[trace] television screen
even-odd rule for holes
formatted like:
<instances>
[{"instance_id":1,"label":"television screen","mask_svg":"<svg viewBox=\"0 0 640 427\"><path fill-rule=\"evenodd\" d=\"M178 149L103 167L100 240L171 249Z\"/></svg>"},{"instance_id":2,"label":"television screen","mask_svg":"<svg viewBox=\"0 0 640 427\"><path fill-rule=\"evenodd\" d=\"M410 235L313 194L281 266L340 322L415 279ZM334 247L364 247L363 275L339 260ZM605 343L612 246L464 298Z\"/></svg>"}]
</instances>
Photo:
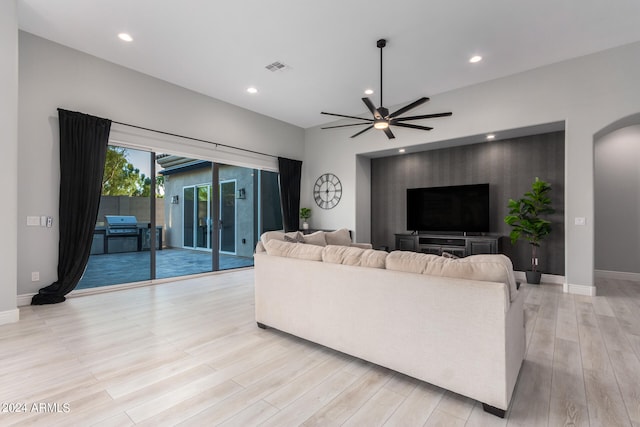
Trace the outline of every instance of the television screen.
<instances>
[{"instance_id":1,"label":"television screen","mask_svg":"<svg viewBox=\"0 0 640 427\"><path fill-rule=\"evenodd\" d=\"M411 231L470 232L489 232L489 184L476 184L457 186L421 188L407 189L407 229Z\"/></svg>"}]
</instances>

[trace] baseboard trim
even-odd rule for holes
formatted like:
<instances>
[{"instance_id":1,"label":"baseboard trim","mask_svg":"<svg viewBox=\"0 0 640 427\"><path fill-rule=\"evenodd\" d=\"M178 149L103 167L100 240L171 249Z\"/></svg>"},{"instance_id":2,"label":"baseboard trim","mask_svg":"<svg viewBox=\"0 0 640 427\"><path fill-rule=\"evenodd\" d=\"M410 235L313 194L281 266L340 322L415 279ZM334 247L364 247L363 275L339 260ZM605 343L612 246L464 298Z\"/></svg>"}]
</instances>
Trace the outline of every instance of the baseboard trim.
<instances>
[{"instance_id":1,"label":"baseboard trim","mask_svg":"<svg viewBox=\"0 0 640 427\"><path fill-rule=\"evenodd\" d=\"M595 297L596 295L596 286L571 284L563 283L563 289L564 293L574 294Z\"/></svg>"},{"instance_id":2,"label":"baseboard trim","mask_svg":"<svg viewBox=\"0 0 640 427\"><path fill-rule=\"evenodd\" d=\"M565 280L564 276L548 274L542 274L541 279L541 283L554 284L560 285L564 284ZM526 277L525 272L521 271L514 271L514 275L516 279L521 282L526 283Z\"/></svg>"},{"instance_id":3,"label":"baseboard trim","mask_svg":"<svg viewBox=\"0 0 640 427\"><path fill-rule=\"evenodd\" d=\"M640 273L626 272L613 271L603 270L595 270L594 274L596 278L607 279L625 280L634 281L640 281Z\"/></svg>"},{"instance_id":4,"label":"baseboard trim","mask_svg":"<svg viewBox=\"0 0 640 427\"><path fill-rule=\"evenodd\" d=\"M19 320L19 309L16 308L16 309L0 312L0 325L1 325L18 322Z\"/></svg>"},{"instance_id":5,"label":"baseboard trim","mask_svg":"<svg viewBox=\"0 0 640 427\"><path fill-rule=\"evenodd\" d=\"M30 293L32 294L26 294L18 295L17 298L17 305L18 307L27 306L31 304L32 297L37 294L33 293Z\"/></svg>"}]
</instances>

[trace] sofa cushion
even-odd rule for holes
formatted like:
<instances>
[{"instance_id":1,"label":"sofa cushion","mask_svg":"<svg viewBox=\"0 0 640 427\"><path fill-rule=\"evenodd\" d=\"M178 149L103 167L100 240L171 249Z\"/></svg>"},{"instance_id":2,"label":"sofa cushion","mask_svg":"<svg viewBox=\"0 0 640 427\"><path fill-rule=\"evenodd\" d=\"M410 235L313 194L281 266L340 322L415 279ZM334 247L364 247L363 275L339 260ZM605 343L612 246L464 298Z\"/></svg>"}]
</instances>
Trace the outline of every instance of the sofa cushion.
<instances>
[{"instance_id":1,"label":"sofa cushion","mask_svg":"<svg viewBox=\"0 0 640 427\"><path fill-rule=\"evenodd\" d=\"M361 257L361 261L360 265L363 267L386 269L386 257L388 256L388 252L380 250L369 249L365 249Z\"/></svg>"},{"instance_id":2,"label":"sofa cushion","mask_svg":"<svg viewBox=\"0 0 640 427\"><path fill-rule=\"evenodd\" d=\"M448 258L435 255L410 252L394 251L386 258L386 268L390 270L409 272L428 275L483 281L506 283L510 302L516 298L517 290L512 264L509 258L502 254L482 255L475 255L462 258Z\"/></svg>"},{"instance_id":3,"label":"sofa cushion","mask_svg":"<svg viewBox=\"0 0 640 427\"><path fill-rule=\"evenodd\" d=\"M292 243L274 239L270 239L264 246L268 255L316 261L322 261L322 247L297 243Z\"/></svg>"},{"instance_id":4,"label":"sofa cushion","mask_svg":"<svg viewBox=\"0 0 640 427\"><path fill-rule=\"evenodd\" d=\"M436 255L405 251L392 251L386 258L386 269L396 271L412 272L413 273L422 274L428 262L436 260L442 257Z\"/></svg>"},{"instance_id":5,"label":"sofa cushion","mask_svg":"<svg viewBox=\"0 0 640 427\"><path fill-rule=\"evenodd\" d=\"M359 266L364 249L347 246L332 245L328 245L322 249L322 258L323 262L338 264L351 265Z\"/></svg>"},{"instance_id":6,"label":"sofa cushion","mask_svg":"<svg viewBox=\"0 0 640 427\"><path fill-rule=\"evenodd\" d=\"M285 233L282 231L267 231L262 234L260 239L264 246L268 241L273 239L277 240L284 241L285 235L293 239L299 239L299 236L301 236L301 233L297 231Z\"/></svg>"},{"instance_id":7,"label":"sofa cushion","mask_svg":"<svg viewBox=\"0 0 640 427\"><path fill-rule=\"evenodd\" d=\"M328 245L322 249L322 258L323 262L338 264L385 269L385 259L388 254L384 251L379 251L348 246Z\"/></svg>"},{"instance_id":8,"label":"sofa cushion","mask_svg":"<svg viewBox=\"0 0 640 427\"><path fill-rule=\"evenodd\" d=\"M309 234L303 235L304 241L305 243L318 246L326 246L327 244L325 237L325 232L323 231L319 231Z\"/></svg>"},{"instance_id":9,"label":"sofa cushion","mask_svg":"<svg viewBox=\"0 0 640 427\"><path fill-rule=\"evenodd\" d=\"M348 229L344 228L330 232L325 232L324 234L326 241L326 245L334 245L349 246L352 242L350 234Z\"/></svg>"}]
</instances>

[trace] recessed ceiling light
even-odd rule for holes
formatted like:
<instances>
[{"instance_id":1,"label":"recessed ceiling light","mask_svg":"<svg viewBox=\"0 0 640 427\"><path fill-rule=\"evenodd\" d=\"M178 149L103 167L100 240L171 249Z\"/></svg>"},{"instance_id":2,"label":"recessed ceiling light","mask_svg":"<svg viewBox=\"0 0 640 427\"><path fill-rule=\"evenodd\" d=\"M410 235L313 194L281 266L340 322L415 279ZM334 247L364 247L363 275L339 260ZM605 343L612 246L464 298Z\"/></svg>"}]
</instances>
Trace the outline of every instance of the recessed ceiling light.
<instances>
[{"instance_id":1,"label":"recessed ceiling light","mask_svg":"<svg viewBox=\"0 0 640 427\"><path fill-rule=\"evenodd\" d=\"M402 148L398 150L400 154L401 153L405 153L405 149L403 148Z\"/></svg>"},{"instance_id":2,"label":"recessed ceiling light","mask_svg":"<svg viewBox=\"0 0 640 427\"><path fill-rule=\"evenodd\" d=\"M371 95L375 92L371 89L367 89L363 92L367 95Z\"/></svg>"},{"instance_id":3,"label":"recessed ceiling light","mask_svg":"<svg viewBox=\"0 0 640 427\"><path fill-rule=\"evenodd\" d=\"M133 38L127 33L119 33L118 36L120 39L126 42L132 42L133 40Z\"/></svg>"},{"instance_id":4,"label":"recessed ceiling light","mask_svg":"<svg viewBox=\"0 0 640 427\"><path fill-rule=\"evenodd\" d=\"M491 140L495 138L495 135L493 134L488 134L486 137L487 140Z\"/></svg>"},{"instance_id":5,"label":"recessed ceiling light","mask_svg":"<svg viewBox=\"0 0 640 427\"><path fill-rule=\"evenodd\" d=\"M482 60L482 56L477 55L472 57L469 60L470 63L476 63L481 61Z\"/></svg>"},{"instance_id":6,"label":"recessed ceiling light","mask_svg":"<svg viewBox=\"0 0 640 427\"><path fill-rule=\"evenodd\" d=\"M247 87L247 92L251 94L255 94L259 91L254 87L249 87L248 89Z\"/></svg>"}]
</instances>

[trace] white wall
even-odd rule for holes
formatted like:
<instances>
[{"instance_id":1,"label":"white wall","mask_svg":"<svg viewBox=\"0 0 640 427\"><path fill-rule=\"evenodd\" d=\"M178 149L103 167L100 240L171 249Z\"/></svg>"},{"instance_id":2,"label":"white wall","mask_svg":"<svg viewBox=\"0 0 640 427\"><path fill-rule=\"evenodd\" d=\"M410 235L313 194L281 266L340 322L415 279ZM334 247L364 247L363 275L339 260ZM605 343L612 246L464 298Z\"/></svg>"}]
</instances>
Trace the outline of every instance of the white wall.
<instances>
[{"instance_id":1,"label":"white wall","mask_svg":"<svg viewBox=\"0 0 640 427\"><path fill-rule=\"evenodd\" d=\"M629 45L431 97L431 101L418 109L412 111L412 115L452 110L453 117L430 120L435 129L429 132L392 128L397 138L389 142L382 133L371 130L355 139L348 138L354 132L353 128L322 130L317 127L306 130L305 168L302 186L301 204L315 207L312 226L318 228L331 228L345 226L356 230L356 236L363 235L359 228L367 226L370 209L363 205L367 200L359 194L369 192L368 181L362 177L362 166L356 167L356 155L457 139L492 132L499 135L500 131L560 121L565 121L566 155L565 219L566 233L566 291L593 293L594 251L594 170L593 166L594 134L616 120L638 112L640 95L640 43ZM311 196L312 183L323 172L334 172L343 182L343 199L335 209L324 211L316 207ZM574 226L574 217L586 217L586 226ZM430 94L416 93L416 98Z\"/></svg>"},{"instance_id":2,"label":"white wall","mask_svg":"<svg viewBox=\"0 0 640 427\"><path fill-rule=\"evenodd\" d=\"M18 147L18 45L17 0L0 1L0 95L0 142L2 149L2 158L3 164L0 168L0 181L3 185L3 205L0 211L0 234L3 240L0 249L0 324L18 321L18 312L16 308L16 277L17 259L16 255L17 233L16 227L18 223L17 215Z\"/></svg>"},{"instance_id":3,"label":"white wall","mask_svg":"<svg viewBox=\"0 0 640 427\"><path fill-rule=\"evenodd\" d=\"M640 124L619 129L595 141L595 269L613 272L640 273Z\"/></svg>"},{"instance_id":4,"label":"white wall","mask_svg":"<svg viewBox=\"0 0 640 427\"><path fill-rule=\"evenodd\" d=\"M57 107L69 109L119 121L295 159L302 159L304 154L304 133L302 129L205 96L62 46L21 31L19 37L20 78L19 85L19 141L18 166L19 170L18 227L18 295L33 293L57 279L58 231L57 227L59 171ZM174 154L190 155L215 160L223 158L229 163L272 169L276 163L274 159L225 153L208 145L149 134L144 135L121 126L113 125L111 137L119 141L152 144ZM27 215L54 215L53 229L25 226ZM31 271L40 271L40 282L31 282Z\"/></svg>"}]
</instances>

